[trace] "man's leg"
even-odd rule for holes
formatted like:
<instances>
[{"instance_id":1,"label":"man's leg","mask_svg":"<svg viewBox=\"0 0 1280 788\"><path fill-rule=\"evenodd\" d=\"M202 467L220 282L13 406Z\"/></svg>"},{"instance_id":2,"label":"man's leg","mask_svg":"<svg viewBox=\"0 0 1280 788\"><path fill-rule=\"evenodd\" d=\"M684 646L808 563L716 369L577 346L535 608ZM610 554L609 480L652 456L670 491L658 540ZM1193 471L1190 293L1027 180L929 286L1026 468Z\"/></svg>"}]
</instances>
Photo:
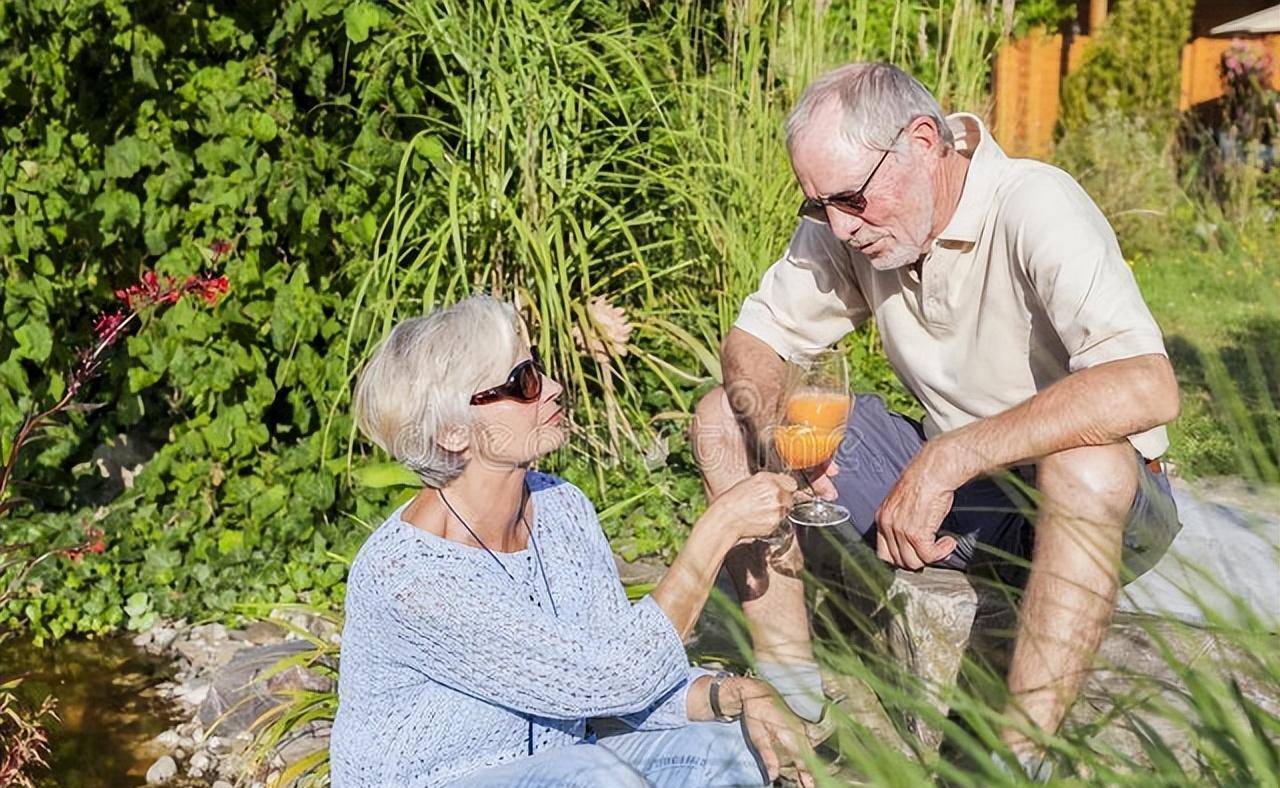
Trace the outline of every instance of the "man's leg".
<instances>
[{"instance_id":1,"label":"man's leg","mask_svg":"<svg viewBox=\"0 0 1280 788\"><path fill-rule=\"evenodd\" d=\"M768 546L761 542L734 547L726 559L726 566L740 600L758 660L777 663L810 662L813 658L803 582L797 573L781 573L770 567L766 559ZM702 398L696 406L691 431L691 444L701 471L709 500L713 500L738 482L748 477L753 471L746 438L723 389L718 386ZM797 555L787 557L798 559L798 550L794 545L791 552Z\"/></svg>"},{"instance_id":2,"label":"man's leg","mask_svg":"<svg viewBox=\"0 0 1280 788\"><path fill-rule=\"evenodd\" d=\"M1117 589L1123 532L1138 485L1138 467L1129 443L1079 448L1048 456L1037 465L1035 483L1043 498L1035 528L1031 570L1019 612L1019 624L1007 683L1013 697L1011 712L1020 714L1043 731L1055 732L1081 686L1110 619ZM1021 755L1035 750L1031 742L1017 731L1008 730L1004 737Z\"/></svg>"}]
</instances>

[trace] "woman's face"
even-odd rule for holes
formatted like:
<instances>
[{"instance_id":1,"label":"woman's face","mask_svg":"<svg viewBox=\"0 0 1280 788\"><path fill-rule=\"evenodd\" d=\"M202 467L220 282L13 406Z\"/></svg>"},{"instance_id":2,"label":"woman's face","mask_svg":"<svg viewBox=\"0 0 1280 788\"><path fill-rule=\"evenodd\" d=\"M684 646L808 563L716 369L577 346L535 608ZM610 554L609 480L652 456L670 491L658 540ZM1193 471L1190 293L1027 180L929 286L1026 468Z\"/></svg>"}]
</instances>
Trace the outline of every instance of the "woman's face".
<instances>
[{"instance_id":1,"label":"woman's face","mask_svg":"<svg viewBox=\"0 0 1280 788\"><path fill-rule=\"evenodd\" d=\"M470 435L471 460L504 467L526 465L563 445L568 435L565 417L559 400L563 390L562 386L544 374L541 374L541 393L531 403L512 398L504 398L471 407L473 419ZM511 371L532 358L529 348L521 344L511 365ZM510 377L500 380L486 381L481 390L503 385Z\"/></svg>"}]
</instances>

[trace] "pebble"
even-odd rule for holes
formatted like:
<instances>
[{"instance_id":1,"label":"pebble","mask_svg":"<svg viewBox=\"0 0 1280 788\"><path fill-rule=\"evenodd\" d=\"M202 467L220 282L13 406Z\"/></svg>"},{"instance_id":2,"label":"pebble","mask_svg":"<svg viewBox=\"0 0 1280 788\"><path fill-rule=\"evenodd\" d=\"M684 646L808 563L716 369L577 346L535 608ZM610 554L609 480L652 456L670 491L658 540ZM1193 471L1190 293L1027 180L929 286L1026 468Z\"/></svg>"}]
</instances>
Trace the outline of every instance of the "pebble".
<instances>
[{"instance_id":1,"label":"pebble","mask_svg":"<svg viewBox=\"0 0 1280 788\"><path fill-rule=\"evenodd\" d=\"M234 788L234 786L229 782L225 780L219 780L214 782L211 788Z\"/></svg>"},{"instance_id":2,"label":"pebble","mask_svg":"<svg viewBox=\"0 0 1280 788\"><path fill-rule=\"evenodd\" d=\"M193 770L197 769L202 770L208 769L211 764L211 759L209 755L203 752L196 752L191 758L189 762L189 768Z\"/></svg>"},{"instance_id":3,"label":"pebble","mask_svg":"<svg viewBox=\"0 0 1280 788\"><path fill-rule=\"evenodd\" d=\"M166 749L173 749L178 747L181 738L177 731L171 729L163 732L155 738L156 743Z\"/></svg>"},{"instance_id":4,"label":"pebble","mask_svg":"<svg viewBox=\"0 0 1280 788\"><path fill-rule=\"evenodd\" d=\"M166 755L158 759L147 771L145 778L148 785L157 785L166 783L174 777L177 773L177 766L173 758Z\"/></svg>"}]
</instances>

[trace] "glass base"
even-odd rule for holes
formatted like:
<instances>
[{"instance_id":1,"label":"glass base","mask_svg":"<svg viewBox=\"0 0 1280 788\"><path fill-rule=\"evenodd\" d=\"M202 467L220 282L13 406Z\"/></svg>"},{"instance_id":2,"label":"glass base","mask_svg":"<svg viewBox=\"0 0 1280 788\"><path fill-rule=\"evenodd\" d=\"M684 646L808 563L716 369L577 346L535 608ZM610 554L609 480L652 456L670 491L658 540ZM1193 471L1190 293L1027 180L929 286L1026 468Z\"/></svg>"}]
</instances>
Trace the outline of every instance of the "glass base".
<instances>
[{"instance_id":1,"label":"glass base","mask_svg":"<svg viewBox=\"0 0 1280 788\"><path fill-rule=\"evenodd\" d=\"M850 512L846 507L826 501L816 499L799 503L792 507L788 514L788 519L791 524L797 527L830 527L842 525L850 521Z\"/></svg>"}]
</instances>

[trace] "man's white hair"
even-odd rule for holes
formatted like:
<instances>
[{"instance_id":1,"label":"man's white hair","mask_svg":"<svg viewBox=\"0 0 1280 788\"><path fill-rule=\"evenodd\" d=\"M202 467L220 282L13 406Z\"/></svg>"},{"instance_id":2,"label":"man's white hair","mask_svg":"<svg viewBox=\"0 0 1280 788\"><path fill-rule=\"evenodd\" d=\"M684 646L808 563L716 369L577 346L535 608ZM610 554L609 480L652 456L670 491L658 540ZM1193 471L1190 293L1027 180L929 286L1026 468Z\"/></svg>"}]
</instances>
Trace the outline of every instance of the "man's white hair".
<instances>
[{"instance_id":1,"label":"man's white hair","mask_svg":"<svg viewBox=\"0 0 1280 788\"><path fill-rule=\"evenodd\" d=\"M443 430L453 427L464 427L470 423L470 398L477 390L500 383L508 373L522 343L514 307L487 295L476 295L424 316L404 320L379 344L359 376L354 393L354 416L358 427L365 436L419 476L426 485L440 489L461 475L466 463L461 454L445 450L436 440Z\"/></svg>"},{"instance_id":2,"label":"man's white hair","mask_svg":"<svg viewBox=\"0 0 1280 788\"><path fill-rule=\"evenodd\" d=\"M866 150L887 150L898 131L917 117L926 117L934 122L946 146L954 146L954 136L935 97L915 78L890 63L872 62L847 64L821 75L808 86L788 117L785 126L786 142L789 150L793 150L796 139L811 122L816 113L831 106L843 112L842 131L847 141Z\"/></svg>"}]
</instances>

